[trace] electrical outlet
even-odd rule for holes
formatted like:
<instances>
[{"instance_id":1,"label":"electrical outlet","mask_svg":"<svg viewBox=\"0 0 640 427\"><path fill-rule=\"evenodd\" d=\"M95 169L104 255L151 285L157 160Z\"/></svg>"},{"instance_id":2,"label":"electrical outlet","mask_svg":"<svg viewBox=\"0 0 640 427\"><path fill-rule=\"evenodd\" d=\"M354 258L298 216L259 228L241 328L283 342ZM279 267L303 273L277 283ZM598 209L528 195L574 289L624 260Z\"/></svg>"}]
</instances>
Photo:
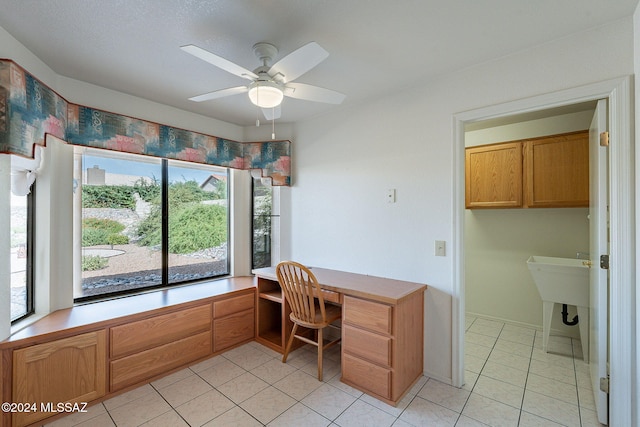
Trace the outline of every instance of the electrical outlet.
<instances>
[{"instance_id":1,"label":"electrical outlet","mask_svg":"<svg viewBox=\"0 0 640 427\"><path fill-rule=\"evenodd\" d=\"M438 256L446 256L446 243L447 242L438 240L436 241L435 242L435 255Z\"/></svg>"}]
</instances>

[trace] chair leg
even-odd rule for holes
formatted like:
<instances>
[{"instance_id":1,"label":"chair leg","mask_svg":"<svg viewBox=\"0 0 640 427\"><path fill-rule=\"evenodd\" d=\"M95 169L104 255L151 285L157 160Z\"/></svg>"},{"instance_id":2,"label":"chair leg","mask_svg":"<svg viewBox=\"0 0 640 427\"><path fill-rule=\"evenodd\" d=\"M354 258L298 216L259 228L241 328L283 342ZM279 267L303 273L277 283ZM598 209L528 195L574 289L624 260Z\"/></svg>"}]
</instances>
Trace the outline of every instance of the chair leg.
<instances>
[{"instance_id":1,"label":"chair leg","mask_svg":"<svg viewBox=\"0 0 640 427\"><path fill-rule=\"evenodd\" d=\"M317 330L318 348L318 380L322 382L323 374L323 332L322 328Z\"/></svg>"},{"instance_id":2,"label":"chair leg","mask_svg":"<svg viewBox=\"0 0 640 427\"><path fill-rule=\"evenodd\" d=\"M290 337L286 346L284 354L282 359L282 363L286 363L287 358L290 350L292 346L293 341L295 337L295 333L297 329L298 325L294 322Z\"/></svg>"}]
</instances>

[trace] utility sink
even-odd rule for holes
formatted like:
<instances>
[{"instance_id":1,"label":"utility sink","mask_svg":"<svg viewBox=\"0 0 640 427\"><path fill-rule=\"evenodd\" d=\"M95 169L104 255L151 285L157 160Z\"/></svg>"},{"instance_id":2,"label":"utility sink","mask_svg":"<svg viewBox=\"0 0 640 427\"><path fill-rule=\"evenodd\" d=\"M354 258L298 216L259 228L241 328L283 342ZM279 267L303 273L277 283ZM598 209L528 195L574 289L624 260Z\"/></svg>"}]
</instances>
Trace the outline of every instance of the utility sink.
<instances>
[{"instance_id":1,"label":"utility sink","mask_svg":"<svg viewBox=\"0 0 640 427\"><path fill-rule=\"evenodd\" d=\"M528 267L543 302L543 350L547 352L548 339L555 303L573 305L577 307L579 323L578 321L584 361L588 363L589 291L589 269L584 260L577 259L539 256L531 256L527 261Z\"/></svg>"}]
</instances>

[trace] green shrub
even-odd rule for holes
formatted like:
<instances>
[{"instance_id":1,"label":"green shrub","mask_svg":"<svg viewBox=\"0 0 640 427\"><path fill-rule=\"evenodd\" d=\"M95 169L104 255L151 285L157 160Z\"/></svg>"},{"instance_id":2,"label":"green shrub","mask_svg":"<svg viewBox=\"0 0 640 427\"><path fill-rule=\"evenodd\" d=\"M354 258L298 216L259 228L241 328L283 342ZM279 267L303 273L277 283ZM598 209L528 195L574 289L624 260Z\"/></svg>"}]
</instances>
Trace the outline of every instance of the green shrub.
<instances>
[{"instance_id":1,"label":"green shrub","mask_svg":"<svg viewBox=\"0 0 640 427\"><path fill-rule=\"evenodd\" d=\"M135 200L133 196L134 188L129 186L114 186L102 185L96 186L84 185L82 188L82 208L118 208L135 209Z\"/></svg>"},{"instance_id":2,"label":"green shrub","mask_svg":"<svg viewBox=\"0 0 640 427\"><path fill-rule=\"evenodd\" d=\"M82 220L82 224L83 228L88 228L99 229L104 230L111 233L118 233L122 232L125 228L123 224L117 221L108 219L90 218L86 218Z\"/></svg>"},{"instance_id":3,"label":"green shrub","mask_svg":"<svg viewBox=\"0 0 640 427\"><path fill-rule=\"evenodd\" d=\"M99 229L89 228L85 228L82 232L82 247L101 245L107 244L107 237L109 236L109 232Z\"/></svg>"},{"instance_id":4,"label":"green shrub","mask_svg":"<svg viewBox=\"0 0 640 427\"><path fill-rule=\"evenodd\" d=\"M198 204L185 204L172 207L169 222L169 252L183 254L218 246L227 241L227 212L226 207L214 205L204 205ZM143 246L159 246L161 242L161 232L160 213L159 209L154 209L146 219L141 222L136 232L140 239L137 243Z\"/></svg>"},{"instance_id":5,"label":"green shrub","mask_svg":"<svg viewBox=\"0 0 640 427\"><path fill-rule=\"evenodd\" d=\"M120 234L111 234L107 236L107 243L113 246L114 245L124 245L129 243L129 239L126 235Z\"/></svg>"},{"instance_id":6,"label":"green shrub","mask_svg":"<svg viewBox=\"0 0 640 427\"><path fill-rule=\"evenodd\" d=\"M109 237L112 235L116 235L125 229L124 225L114 220L91 218L85 218L82 222L82 246L91 246L113 244L109 242ZM128 244L128 238L123 235L122 237L127 239Z\"/></svg>"},{"instance_id":7,"label":"green shrub","mask_svg":"<svg viewBox=\"0 0 640 427\"><path fill-rule=\"evenodd\" d=\"M169 241L169 253L189 253L204 249L218 246L227 240L227 227L226 206L202 205L202 201L217 199L226 192L226 183L220 182L220 190L216 192L203 191L195 180L181 182L174 182L169 185L169 204L170 208L169 223L170 236ZM139 223L136 232L138 239L138 244L142 246L160 246L162 234L161 227L161 210L159 196L152 200L153 206L149 215ZM142 188L149 185L141 182L135 184Z\"/></svg>"},{"instance_id":8,"label":"green shrub","mask_svg":"<svg viewBox=\"0 0 640 427\"><path fill-rule=\"evenodd\" d=\"M143 178L138 179L134 184L133 189L144 201L149 202L153 202L158 203L161 191L161 187L159 182L154 176L151 181Z\"/></svg>"},{"instance_id":9,"label":"green shrub","mask_svg":"<svg viewBox=\"0 0 640 427\"><path fill-rule=\"evenodd\" d=\"M88 255L86 256L82 256L82 271L92 271L102 269L107 267L108 263L108 259L95 255Z\"/></svg>"},{"instance_id":10,"label":"green shrub","mask_svg":"<svg viewBox=\"0 0 640 427\"><path fill-rule=\"evenodd\" d=\"M197 182L193 180L183 182L178 182L172 183L169 187L169 200L170 206L175 206L207 200L217 199L216 194L202 190Z\"/></svg>"},{"instance_id":11,"label":"green shrub","mask_svg":"<svg viewBox=\"0 0 640 427\"><path fill-rule=\"evenodd\" d=\"M148 216L139 223L135 233L138 238L138 245L143 246L156 246L161 244L161 211L159 206L153 206Z\"/></svg>"},{"instance_id":12,"label":"green shrub","mask_svg":"<svg viewBox=\"0 0 640 427\"><path fill-rule=\"evenodd\" d=\"M169 223L169 252L182 254L189 253L208 248L219 246L227 240L227 223L226 208L222 206L196 204L198 205L189 205L170 216Z\"/></svg>"}]
</instances>

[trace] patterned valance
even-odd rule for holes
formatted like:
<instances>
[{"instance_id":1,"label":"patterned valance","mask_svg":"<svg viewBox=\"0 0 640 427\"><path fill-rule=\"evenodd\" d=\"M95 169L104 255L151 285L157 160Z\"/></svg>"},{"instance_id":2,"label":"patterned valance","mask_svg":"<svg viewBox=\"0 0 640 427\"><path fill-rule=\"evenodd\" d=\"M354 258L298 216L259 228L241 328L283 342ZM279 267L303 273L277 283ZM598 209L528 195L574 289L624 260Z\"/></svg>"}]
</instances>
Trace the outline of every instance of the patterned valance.
<instances>
[{"instance_id":1,"label":"patterned valance","mask_svg":"<svg viewBox=\"0 0 640 427\"><path fill-rule=\"evenodd\" d=\"M271 178L273 185L290 185L291 180L290 153L290 141L240 142L203 134L70 103L12 61L0 59L0 152L33 157L34 144L44 145L45 135L50 134L71 144L220 166L243 170L260 169L263 176Z\"/></svg>"}]
</instances>

